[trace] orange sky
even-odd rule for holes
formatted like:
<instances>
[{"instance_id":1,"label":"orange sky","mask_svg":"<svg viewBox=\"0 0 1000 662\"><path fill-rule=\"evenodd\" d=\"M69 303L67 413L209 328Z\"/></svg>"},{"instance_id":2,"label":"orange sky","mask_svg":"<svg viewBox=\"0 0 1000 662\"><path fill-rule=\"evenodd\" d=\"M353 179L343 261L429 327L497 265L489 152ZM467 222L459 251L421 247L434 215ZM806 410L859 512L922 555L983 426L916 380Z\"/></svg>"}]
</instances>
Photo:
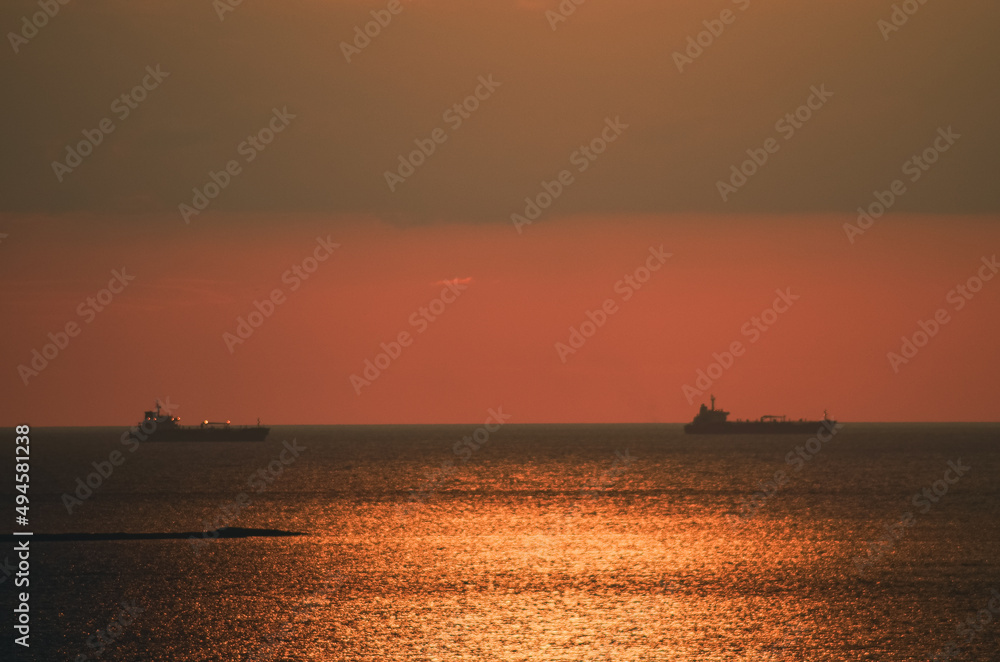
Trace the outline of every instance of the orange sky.
<instances>
[{"instance_id":1,"label":"orange sky","mask_svg":"<svg viewBox=\"0 0 1000 662\"><path fill-rule=\"evenodd\" d=\"M559 0L403 0L387 19L388 0L255 0L218 15L216 2L96 0L66 5L34 32L23 27L36 2L9 2L0 7L0 28L32 33L12 40L0 64L7 128L0 166L0 424L124 424L137 419L156 397L171 397L182 419L319 423L475 422L501 403L516 422L687 421L698 407L682 390L737 340L746 350L709 388L735 416L820 417L824 409L842 420L998 421L997 281L990 281L958 310L948 291L972 277L1000 246L1000 164L998 3L986 0L925 3L888 32L894 3L701 0L566 3ZM842 227L897 181L890 212L851 243ZM940 309L950 320L904 365L886 358ZM563 190L541 219L515 230L511 217L555 180ZM556 346L609 299L610 319L573 354ZM225 337L278 287L276 311L241 344ZM759 337L748 326L786 287L800 298ZM365 364L403 332L407 345L373 383L363 384ZM86 304L123 267L134 280L99 314ZM68 324L75 335L44 370L31 368L32 355ZM633 296L615 283L647 262L659 267ZM281 275L318 250L316 270L307 281ZM200 214L191 209L213 178L223 187ZM758 171L741 185L731 171L743 163ZM419 321L421 305L442 307L440 319ZM76 161L70 152L95 134L96 145ZM458 299L431 305L451 281ZM340 245L328 257L315 237ZM577 9L553 23L559 5ZM595 138L597 157L580 156ZM659 246L673 256L654 264Z\"/></svg>"},{"instance_id":2,"label":"orange sky","mask_svg":"<svg viewBox=\"0 0 1000 662\"><path fill-rule=\"evenodd\" d=\"M163 229L154 239L130 219L7 219L13 231L4 243L2 306L9 326L0 352L5 397L1 425L27 421L36 425L123 424L135 420L155 397L170 397L187 422L205 418L278 423L415 423L479 421L489 407L503 406L519 422L684 421L695 413L680 390L734 341L744 341L746 350L710 389L735 416L752 417L767 413L817 418L825 407L840 420L888 421L997 420L1000 355L994 335L1000 316L1000 280L988 282L897 375L885 356L939 308L952 309L947 292L971 277L1000 244L1000 230L986 219L903 216L882 220L850 245L841 227L845 217L589 217L537 222L520 235L509 225L440 224L403 228L368 219L286 216L277 228L271 217L215 214L196 227L179 226L174 216L148 220ZM75 320L83 330L50 364L25 386L16 371L52 332ZM288 298L231 355L222 336L277 286ZM348 378L404 330L414 340L376 381L356 394ZM563 364L555 348L608 297L617 301L617 312ZM125 268L136 279L89 324L76 311L77 304L107 285L111 270ZM801 296L754 344L740 327L773 303L776 287ZM320 234L341 245L294 293L281 274L313 253ZM446 279L472 279L454 302L421 333L409 317L441 293ZM647 261L649 246L674 254L627 302L614 284Z\"/></svg>"}]
</instances>

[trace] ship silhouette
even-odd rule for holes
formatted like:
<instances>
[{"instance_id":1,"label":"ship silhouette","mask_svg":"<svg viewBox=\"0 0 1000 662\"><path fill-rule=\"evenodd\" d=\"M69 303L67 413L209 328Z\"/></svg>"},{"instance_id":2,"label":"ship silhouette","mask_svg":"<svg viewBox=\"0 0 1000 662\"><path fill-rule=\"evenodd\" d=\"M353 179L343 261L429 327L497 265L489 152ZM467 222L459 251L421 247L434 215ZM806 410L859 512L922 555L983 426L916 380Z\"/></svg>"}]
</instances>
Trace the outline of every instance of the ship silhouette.
<instances>
[{"instance_id":1,"label":"ship silhouette","mask_svg":"<svg viewBox=\"0 0 1000 662\"><path fill-rule=\"evenodd\" d=\"M270 431L269 427L260 426L259 418L257 426L232 426L228 420L224 422L212 422L205 420L198 426L183 426L179 424L180 418L161 413L160 404L157 400L155 410L144 411L144 420L138 425L148 436L147 441L205 442L226 441L264 441ZM146 433L148 427L152 427L152 432Z\"/></svg>"},{"instance_id":2,"label":"ship silhouette","mask_svg":"<svg viewBox=\"0 0 1000 662\"><path fill-rule=\"evenodd\" d=\"M831 429L837 422L829 419L825 411L823 421L789 420L784 416L766 415L757 420L741 420L731 421L727 420L730 412L715 408L715 396L711 395L711 409L703 403L692 422L684 426L685 433L692 434L770 434L781 433L814 434L821 426Z\"/></svg>"}]
</instances>

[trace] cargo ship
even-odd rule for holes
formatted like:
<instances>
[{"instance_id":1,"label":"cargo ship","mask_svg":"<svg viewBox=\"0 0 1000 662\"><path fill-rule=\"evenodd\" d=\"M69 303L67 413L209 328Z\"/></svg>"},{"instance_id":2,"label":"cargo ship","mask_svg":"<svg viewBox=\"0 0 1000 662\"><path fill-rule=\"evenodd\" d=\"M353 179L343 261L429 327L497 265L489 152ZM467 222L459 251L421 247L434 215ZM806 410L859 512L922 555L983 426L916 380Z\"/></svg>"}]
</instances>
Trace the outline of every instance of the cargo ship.
<instances>
[{"instance_id":1,"label":"cargo ship","mask_svg":"<svg viewBox=\"0 0 1000 662\"><path fill-rule=\"evenodd\" d=\"M162 414L159 401L157 401L155 411L151 410L144 413L144 420L138 426L148 437L147 441L180 442L210 442L221 441L254 442L264 441L271 428L261 426L259 419L257 426L232 426L228 420L224 422L212 422L205 420L198 426L183 426L179 424L180 418L167 414ZM151 428L152 432L146 432Z\"/></svg>"},{"instance_id":2,"label":"cargo ship","mask_svg":"<svg viewBox=\"0 0 1000 662\"><path fill-rule=\"evenodd\" d=\"M731 421L727 420L729 412L715 408L715 396L711 395L711 409L703 403L692 422L684 426L685 433L692 434L771 434L782 433L813 434L821 427L832 429L837 421L829 419L826 412L822 421L790 420L783 416L766 415L757 420L741 420Z\"/></svg>"}]
</instances>

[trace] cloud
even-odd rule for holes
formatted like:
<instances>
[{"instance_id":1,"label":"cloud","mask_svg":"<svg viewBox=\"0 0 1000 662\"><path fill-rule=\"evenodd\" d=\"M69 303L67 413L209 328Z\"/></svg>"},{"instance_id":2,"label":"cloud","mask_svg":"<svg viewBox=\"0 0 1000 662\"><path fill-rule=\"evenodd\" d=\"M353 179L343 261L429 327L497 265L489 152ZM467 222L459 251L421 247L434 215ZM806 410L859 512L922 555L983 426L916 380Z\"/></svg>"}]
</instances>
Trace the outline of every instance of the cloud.
<instances>
[{"instance_id":1,"label":"cloud","mask_svg":"<svg viewBox=\"0 0 1000 662\"><path fill-rule=\"evenodd\" d=\"M211 202L212 211L368 214L402 224L460 220L508 223L525 198L569 168L580 183L554 203L546 218L591 213L705 213L850 211L899 176L902 163L925 148L940 126L953 125L964 141L902 200L898 212L990 212L1000 211L1000 187L991 185L999 164L1000 127L992 117L1000 95L993 78L1000 47L992 32L1000 7L986 0L928 6L887 43L876 26L888 9L866 3L753 3L680 74L671 57L719 13L697 0L584 3L553 33L540 3L530 0L478 3L454 0L409 3L347 64L340 47L368 20L373 5L357 2L242 3L221 22L206 0L183 0L165 5L102 0L67 7L21 49L0 61L7 96L18 99L5 118L12 128L0 167L0 212L171 212L238 154L237 145L266 126L273 107L286 107L298 117ZM837 95L737 193L723 203L715 185L774 133L775 122L805 102L810 86L825 84ZM60 184L51 165L110 113L110 103L142 80L146 66L160 64L171 75ZM575 172L570 155L598 135L606 117L620 115L630 131L585 172ZM439 127L448 137L393 194L384 175ZM502 84L459 128L451 129L442 115L474 92L478 77L492 75ZM27 4L0 8L0 25L17 26Z\"/></svg>"}]
</instances>

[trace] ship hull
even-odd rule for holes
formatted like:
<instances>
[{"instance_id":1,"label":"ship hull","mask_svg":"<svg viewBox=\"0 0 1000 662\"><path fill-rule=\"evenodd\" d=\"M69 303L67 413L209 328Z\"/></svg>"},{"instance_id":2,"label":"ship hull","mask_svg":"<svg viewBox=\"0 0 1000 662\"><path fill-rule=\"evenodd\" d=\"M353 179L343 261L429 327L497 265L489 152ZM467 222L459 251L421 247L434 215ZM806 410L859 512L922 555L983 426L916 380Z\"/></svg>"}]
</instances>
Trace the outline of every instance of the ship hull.
<instances>
[{"instance_id":1,"label":"ship hull","mask_svg":"<svg viewBox=\"0 0 1000 662\"><path fill-rule=\"evenodd\" d=\"M832 429L837 421L793 421L783 422L761 421L730 421L699 424L700 423L690 423L684 426L685 433L690 434L814 434L821 428Z\"/></svg>"},{"instance_id":2,"label":"ship hull","mask_svg":"<svg viewBox=\"0 0 1000 662\"><path fill-rule=\"evenodd\" d=\"M165 442L263 442L271 429L264 427L244 427L202 428L198 427L186 428L179 428L160 429L156 430L149 436L148 441Z\"/></svg>"}]
</instances>

